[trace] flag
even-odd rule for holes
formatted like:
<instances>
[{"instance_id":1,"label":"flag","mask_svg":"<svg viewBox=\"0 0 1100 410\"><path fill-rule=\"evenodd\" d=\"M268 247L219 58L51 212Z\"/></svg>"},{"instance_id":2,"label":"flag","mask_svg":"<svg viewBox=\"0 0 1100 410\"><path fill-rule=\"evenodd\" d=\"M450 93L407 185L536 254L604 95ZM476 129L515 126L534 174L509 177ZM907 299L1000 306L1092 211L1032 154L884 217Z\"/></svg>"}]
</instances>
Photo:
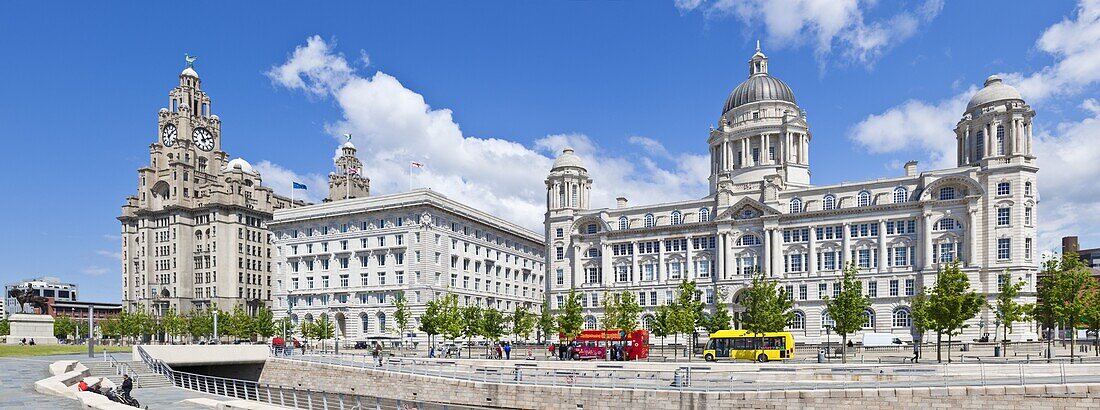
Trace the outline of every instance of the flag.
<instances>
[{"instance_id":1,"label":"flag","mask_svg":"<svg viewBox=\"0 0 1100 410\"><path fill-rule=\"evenodd\" d=\"M292 182L292 188L295 189L307 190L307 186L304 184L303 184L296 182Z\"/></svg>"},{"instance_id":2,"label":"flag","mask_svg":"<svg viewBox=\"0 0 1100 410\"><path fill-rule=\"evenodd\" d=\"M347 174L350 175L359 175L359 171L360 172L358 168L347 168Z\"/></svg>"},{"instance_id":3,"label":"flag","mask_svg":"<svg viewBox=\"0 0 1100 410\"><path fill-rule=\"evenodd\" d=\"M425 165L419 162L413 161L412 160L411 165L417 167L417 168L421 168Z\"/></svg>"}]
</instances>

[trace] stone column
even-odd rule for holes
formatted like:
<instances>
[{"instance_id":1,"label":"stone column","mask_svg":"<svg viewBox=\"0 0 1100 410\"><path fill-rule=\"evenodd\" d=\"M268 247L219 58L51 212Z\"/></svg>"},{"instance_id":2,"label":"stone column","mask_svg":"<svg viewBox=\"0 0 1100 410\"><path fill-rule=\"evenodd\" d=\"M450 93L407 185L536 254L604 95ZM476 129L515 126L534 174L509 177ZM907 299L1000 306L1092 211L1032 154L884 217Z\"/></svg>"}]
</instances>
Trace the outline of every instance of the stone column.
<instances>
[{"instance_id":1,"label":"stone column","mask_svg":"<svg viewBox=\"0 0 1100 410\"><path fill-rule=\"evenodd\" d=\"M808 242L808 252L807 259L808 266L807 268L808 276L814 276L817 272L816 263L817 265L816 244L816 227L812 226L809 229L810 236Z\"/></svg>"},{"instance_id":2,"label":"stone column","mask_svg":"<svg viewBox=\"0 0 1100 410\"><path fill-rule=\"evenodd\" d=\"M611 265L611 253L610 244L605 242L601 244L601 283L605 288L614 282L616 278L608 278L615 275L614 269Z\"/></svg>"},{"instance_id":3,"label":"stone column","mask_svg":"<svg viewBox=\"0 0 1100 410\"><path fill-rule=\"evenodd\" d=\"M782 233L780 229L777 228L772 231L773 238L772 243L773 243L771 259L772 272L773 272L772 276L780 276L782 273L782 253L783 249L782 240Z\"/></svg>"},{"instance_id":4,"label":"stone column","mask_svg":"<svg viewBox=\"0 0 1100 410\"><path fill-rule=\"evenodd\" d=\"M572 269L572 285L574 288L578 288L584 281L578 281L578 274L583 277L584 274L582 265L579 263L580 247L579 245L572 245L573 251L571 256L572 262L571 271Z\"/></svg>"},{"instance_id":5,"label":"stone column","mask_svg":"<svg viewBox=\"0 0 1100 410\"><path fill-rule=\"evenodd\" d=\"M767 164L768 162L768 155L767 138L766 134L760 134L760 156L758 165Z\"/></svg>"},{"instance_id":6,"label":"stone column","mask_svg":"<svg viewBox=\"0 0 1100 410\"><path fill-rule=\"evenodd\" d=\"M741 162L743 168L749 166L750 150L750 146L748 138L741 138L741 145L742 146L741 153Z\"/></svg>"},{"instance_id":7,"label":"stone column","mask_svg":"<svg viewBox=\"0 0 1100 410\"><path fill-rule=\"evenodd\" d=\"M767 269L769 276L772 274L771 269L771 265L770 261L771 257L772 240L771 231L769 228L765 228L763 233L764 239L764 249L761 255L760 254L761 261L760 265L762 269Z\"/></svg>"},{"instance_id":8,"label":"stone column","mask_svg":"<svg viewBox=\"0 0 1100 410\"><path fill-rule=\"evenodd\" d=\"M694 280L695 276L696 276L693 272L692 258L691 256L693 248L692 237L687 235L685 239L686 241L685 258L684 277L688 280Z\"/></svg>"},{"instance_id":9,"label":"stone column","mask_svg":"<svg viewBox=\"0 0 1100 410\"><path fill-rule=\"evenodd\" d=\"M928 270L932 268L934 260L933 259L932 228L931 213L926 212L922 214L922 230L921 234L922 238L922 258L921 265L923 270Z\"/></svg>"},{"instance_id":10,"label":"stone column","mask_svg":"<svg viewBox=\"0 0 1100 410\"><path fill-rule=\"evenodd\" d=\"M885 220L878 220L878 231L879 235L878 240L878 267L877 271L881 273L887 271L888 261L888 257L886 243L886 239Z\"/></svg>"},{"instance_id":11,"label":"stone column","mask_svg":"<svg viewBox=\"0 0 1100 410\"><path fill-rule=\"evenodd\" d=\"M846 267L850 260L850 223L846 222L843 225L841 258L840 262L842 263L841 267Z\"/></svg>"},{"instance_id":12,"label":"stone column","mask_svg":"<svg viewBox=\"0 0 1100 410\"><path fill-rule=\"evenodd\" d=\"M976 225L978 209L976 208L968 209L968 216L967 235L964 239L966 243L967 254L959 258L959 259L963 260L963 266L968 267L976 266L976 262L978 261L976 251L977 253L978 238Z\"/></svg>"},{"instance_id":13,"label":"stone column","mask_svg":"<svg viewBox=\"0 0 1100 410\"><path fill-rule=\"evenodd\" d=\"M662 283L663 280L667 280L667 270L665 266L664 241L662 240L657 241L658 245L658 261L656 271L656 279L658 283ZM661 273L665 273L664 277Z\"/></svg>"},{"instance_id":14,"label":"stone column","mask_svg":"<svg viewBox=\"0 0 1100 410\"><path fill-rule=\"evenodd\" d=\"M640 285L639 284L641 276L641 272L639 268L638 260L639 256L638 257L637 241L631 241L630 243L632 248L631 261L632 264L631 269L631 284L634 286Z\"/></svg>"},{"instance_id":15,"label":"stone column","mask_svg":"<svg viewBox=\"0 0 1100 410\"><path fill-rule=\"evenodd\" d=\"M712 272L712 276L717 278L726 279L727 277L725 269L726 269L724 258L726 253L727 253L726 248L727 233L719 233L716 239L715 266L717 270L716 272Z\"/></svg>"},{"instance_id":16,"label":"stone column","mask_svg":"<svg viewBox=\"0 0 1100 410\"><path fill-rule=\"evenodd\" d=\"M726 233L726 242L724 246L724 253L725 265L727 272L736 272L735 254L732 250L735 244L734 236L730 233ZM734 277L737 275L724 275L722 279L727 279L732 276Z\"/></svg>"}]
</instances>

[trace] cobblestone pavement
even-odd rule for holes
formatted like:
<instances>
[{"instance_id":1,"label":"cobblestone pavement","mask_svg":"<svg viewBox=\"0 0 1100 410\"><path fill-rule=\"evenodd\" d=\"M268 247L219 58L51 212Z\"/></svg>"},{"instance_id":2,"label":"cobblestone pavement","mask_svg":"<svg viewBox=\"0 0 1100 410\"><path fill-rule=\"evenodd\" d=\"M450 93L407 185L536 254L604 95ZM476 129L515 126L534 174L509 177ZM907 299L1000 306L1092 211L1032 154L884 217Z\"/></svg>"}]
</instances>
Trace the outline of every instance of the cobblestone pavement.
<instances>
[{"instance_id":1,"label":"cobblestone pavement","mask_svg":"<svg viewBox=\"0 0 1100 410\"><path fill-rule=\"evenodd\" d=\"M60 355L56 356L22 357L0 358L0 409L81 409L81 405L76 401L39 393L34 390L34 382L50 376L48 369L49 364L59 360L88 360L86 355ZM163 387L159 388L135 389L131 394L145 407L152 409L206 409L206 407L183 404L181 400L192 398L209 398L217 400L228 400L228 398L191 391L174 387Z\"/></svg>"}]
</instances>

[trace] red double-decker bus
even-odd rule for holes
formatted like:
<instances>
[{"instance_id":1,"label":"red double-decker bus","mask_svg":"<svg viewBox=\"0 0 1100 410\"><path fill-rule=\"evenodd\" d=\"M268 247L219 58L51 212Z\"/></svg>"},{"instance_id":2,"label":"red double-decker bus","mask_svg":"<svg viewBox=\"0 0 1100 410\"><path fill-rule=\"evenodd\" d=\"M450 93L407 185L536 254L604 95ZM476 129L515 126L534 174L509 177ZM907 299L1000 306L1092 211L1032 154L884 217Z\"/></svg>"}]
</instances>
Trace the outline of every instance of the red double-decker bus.
<instances>
[{"instance_id":1,"label":"red double-decker bus","mask_svg":"<svg viewBox=\"0 0 1100 410\"><path fill-rule=\"evenodd\" d=\"M649 334L647 330L636 330L628 335L624 331L613 329L609 330L584 330L574 339L569 351L570 358L575 360L594 359L608 359L608 349L614 349L613 360L616 356L620 360L635 360L647 358L649 349ZM565 340L565 335L559 335L560 339Z\"/></svg>"}]
</instances>

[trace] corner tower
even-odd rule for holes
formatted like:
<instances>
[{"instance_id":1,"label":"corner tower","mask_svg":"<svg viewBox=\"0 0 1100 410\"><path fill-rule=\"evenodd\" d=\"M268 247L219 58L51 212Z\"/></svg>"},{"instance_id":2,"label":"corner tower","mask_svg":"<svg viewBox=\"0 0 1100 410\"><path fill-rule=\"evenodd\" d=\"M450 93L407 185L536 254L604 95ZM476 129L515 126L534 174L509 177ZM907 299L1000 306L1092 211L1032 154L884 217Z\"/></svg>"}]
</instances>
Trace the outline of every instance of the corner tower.
<instances>
[{"instance_id":1,"label":"corner tower","mask_svg":"<svg viewBox=\"0 0 1100 410\"><path fill-rule=\"evenodd\" d=\"M991 163L1034 164L1032 129L1032 121L1035 113L1014 87L1004 84L1000 77L993 75L985 80L984 87L971 98L964 113L955 130L957 139L958 166L975 166L988 167Z\"/></svg>"},{"instance_id":2,"label":"corner tower","mask_svg":"<svg viewBox=\"0 0 1100 410\"><path fill-rule=\"evenodd\" d=\"M807 187L810 183L808 155L811 136L805 114L796 103L795 96L787 84L769 73L768 57L760 50L758 42L756 51L748 62L748 77L731 92L724 106L718 128L711 130L708 142L710 147L711 167L710 185L712 194L718 190L719 185L759 182L770 176L779 175L786 185L794 187Z\"/></svg>"},{"instance_id":3,"label":"corner tower","mask_svg":"<svg viewBox=\"0 0 1100 410\"><path fill-rule=\"evenodd\" d=\"M582 161L572 148L565 148L562 153L554 162L551 170L545 182L547 210L544 223L546 228L545 239L547 250L547 295L552 290L568 289L574 285L572 265L566 260L578 252L572 247L570 230L576 218L577 211L588 210L590 205L590 193L592 182Z\"/></svg>"},{"instance_id":4,"label":"corner tower","mask_svg":"<svg viewBox=\"0 0 1100 410\"><path fill-rule=\"evenodd\" d=\"M346 135L348 139L340 148L340 156L336 158L334 162L337 171L329 174L329 194L324 202L328 202L345 199L369 197L369 178L362 175L362 164L356 154L356 148L350 140L350 135Z\"/></svg>"}]
</instances>

